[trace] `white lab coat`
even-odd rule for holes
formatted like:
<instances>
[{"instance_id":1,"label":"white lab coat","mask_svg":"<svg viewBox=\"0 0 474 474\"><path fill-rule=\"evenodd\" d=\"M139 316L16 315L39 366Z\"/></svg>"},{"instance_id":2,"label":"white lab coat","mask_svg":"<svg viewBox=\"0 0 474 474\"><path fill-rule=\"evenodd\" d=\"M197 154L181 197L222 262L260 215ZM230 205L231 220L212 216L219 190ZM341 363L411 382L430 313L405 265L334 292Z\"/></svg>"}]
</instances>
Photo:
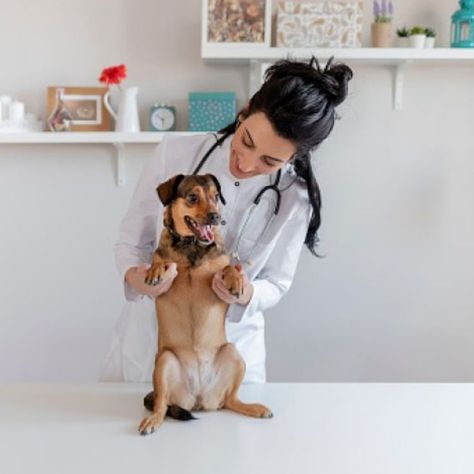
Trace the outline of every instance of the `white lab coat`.
<instances>
[{"instance_id":1,"label":"white lab coat","mask_svg":"<svg viewBox=\"0 0 474 474\"><path fill-rule=\"evenodd\" d=\"M234 251L240 232L241 236L238 252L246 272L254 287L254 294L248 305L230 305L226 317L227 340L235 344L246 363L245 382L265 382L265 352L263 311L274 306L290 287L305 238L311 214L305 183L296 176L291 165L285 165L280 182L282 200L278 215L274 216L275 193L267 190L253 212L243 233L242 228L257 193L270 182L270 176L257 176L244 180L238 180L229 172L230 143L232 137L228 137L210 156L200 173L213 173L220 182L226 205L221 207L222 220L226 222L220 228L227 251ZM161 233L163 208L155 190L160 183L177 174L191 174L199 161L216 140L214 133L189 136L166 136L143 171L132 198L130 206L121 224L115 250L116 263L122 279L130 267L150 262ZM154 303L149 297L139 295L124 282L126 303L115 328L110 349L105 359L101 377L103 381L151 382L157 345L157 328Z\"/></svg>"}]
</instances>

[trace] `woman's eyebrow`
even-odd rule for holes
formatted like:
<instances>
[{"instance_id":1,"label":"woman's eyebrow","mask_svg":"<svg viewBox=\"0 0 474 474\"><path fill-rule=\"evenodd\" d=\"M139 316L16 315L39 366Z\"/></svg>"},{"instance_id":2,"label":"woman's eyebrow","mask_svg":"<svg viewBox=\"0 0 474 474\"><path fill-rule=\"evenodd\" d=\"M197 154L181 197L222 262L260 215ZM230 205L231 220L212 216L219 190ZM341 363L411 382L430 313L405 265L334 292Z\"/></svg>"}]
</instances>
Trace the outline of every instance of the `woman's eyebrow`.
<instances>
[{"instance_id":1,"label":"woman's eyebrow","mask_svg":"<svg viewBox=\"0 0 474 474\"><path fill-rule=\"evenodd\" d=\"M244 127L244 129L247 134L247 135L251 142L252 146L255 146L255 143L250 133L246 127ZM284 160L280 160L282 159L276 158L268 155L264 155L268 158L276 161L282 163L286 161Z\"/></svg>"}]
</instances>

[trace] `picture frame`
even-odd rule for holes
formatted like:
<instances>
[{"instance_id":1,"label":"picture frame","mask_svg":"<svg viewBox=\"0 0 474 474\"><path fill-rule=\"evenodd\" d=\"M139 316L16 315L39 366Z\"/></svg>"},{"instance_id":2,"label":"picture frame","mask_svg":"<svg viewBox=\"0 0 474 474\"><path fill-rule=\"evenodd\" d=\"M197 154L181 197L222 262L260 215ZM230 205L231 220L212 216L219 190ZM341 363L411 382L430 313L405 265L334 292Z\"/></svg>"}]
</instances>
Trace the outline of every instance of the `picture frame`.
<instances>
[{"instance_id":1,"label":"picture frame","mask_svg":"<svg viewBox=\"0 0 474 474\"><path fill-rule=\"evenodd\" d=\"M65 108L69 111L73 118L71 131L111 131L111 126L110 115L105 107L103 98L108 89L107 87L81 87L49 86L47 94L47 113L46 118L50 117L56 106L56 91L61 88L64 89L63 101Z\"/></svg>"},{"instance_id":2,"label":"picture frame","mask_svg":"<svg viewBox=\"0 0 474 474\"><path fill-rule=\"evenodd\" d=\"M283 48L359 48L362 44L363 0L278 0L277 5L276 38L276 46Z\"/></svg>"},{"instance_id":3,"label":"picture frame","mask_svg":"<svg viewBox=\"0 0 474 474\"><path fill-rule=\"evenodd\" d=\"M271 43L271 26L272 4L271 0L202 0L202 49L211 48L215 50L227 51L231 48L247 47L256 49L270 47Z\"/></svg>"}]
</instances>

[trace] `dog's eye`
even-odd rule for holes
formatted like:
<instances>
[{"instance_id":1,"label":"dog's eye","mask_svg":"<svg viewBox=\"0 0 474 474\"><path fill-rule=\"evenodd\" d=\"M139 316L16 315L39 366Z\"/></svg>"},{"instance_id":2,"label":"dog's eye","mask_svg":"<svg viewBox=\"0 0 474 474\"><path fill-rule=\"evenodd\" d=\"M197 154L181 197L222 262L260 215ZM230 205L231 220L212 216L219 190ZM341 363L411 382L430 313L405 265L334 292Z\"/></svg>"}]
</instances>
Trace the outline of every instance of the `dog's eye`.
<instances>
[{"instance_id":1,"label":"dog's eye","mask_svg":"<svg viewBox=\"0 0 474 474\"><path fill-rule=\"evenodd\" d=\"M187 198L188 202L192 204L193 204L197 203L198 199L198 196L196 194L192 193L187 196Z\"/></svg>"}]
</instances>

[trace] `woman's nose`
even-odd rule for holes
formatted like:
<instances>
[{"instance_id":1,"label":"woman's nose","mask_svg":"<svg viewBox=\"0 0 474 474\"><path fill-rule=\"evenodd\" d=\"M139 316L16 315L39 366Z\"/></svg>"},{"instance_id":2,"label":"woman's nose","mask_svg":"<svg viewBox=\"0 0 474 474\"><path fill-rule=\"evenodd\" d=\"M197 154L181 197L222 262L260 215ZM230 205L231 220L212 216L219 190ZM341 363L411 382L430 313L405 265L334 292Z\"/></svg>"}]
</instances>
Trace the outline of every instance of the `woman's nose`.
<instances>
[{"instance_id":1,"label":"woman's nose","mask_svg":"<svg viewBox=\"0 0 474 474\"><path fill-rule=\"evenodd\" d=\"M248 173L254 171L255 166L255 162L254 157L247 153L240 157L239 163L239 167L244 173Z\"/></svg>"}]
</instances>

